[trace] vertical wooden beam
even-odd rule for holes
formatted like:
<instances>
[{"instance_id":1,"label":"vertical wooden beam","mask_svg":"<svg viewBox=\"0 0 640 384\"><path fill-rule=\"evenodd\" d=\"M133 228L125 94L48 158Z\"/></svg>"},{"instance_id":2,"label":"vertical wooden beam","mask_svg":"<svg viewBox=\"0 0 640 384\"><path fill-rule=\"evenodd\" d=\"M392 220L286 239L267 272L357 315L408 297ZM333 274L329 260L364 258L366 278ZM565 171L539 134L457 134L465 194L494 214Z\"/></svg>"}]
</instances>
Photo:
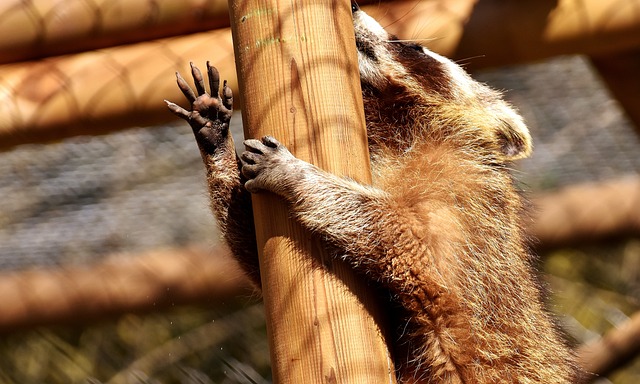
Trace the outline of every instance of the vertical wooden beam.
<instances>
[{"instance_id":1,"label":"vertical wooden beam","mask_svg":"<svg viewBox=\"0 0 640 384\"><path fill-rule=\"evenodd\" d=\"M352 20L348 1L295 0L291 1L245 0L230 0L230 12L243 112L245 136L254 138L269 134L281 141L298 157L331 172L348 176L365 183L370 182L367 143ZM275 383L387 383L395 381L394 370L381 327L381 318L372 289L355 275L349 267L330 257L323 245L291 219L284 202L272 194L258 194L253 198L268 333L270 338L273 375Z\"/></svg>"}]
</instances>

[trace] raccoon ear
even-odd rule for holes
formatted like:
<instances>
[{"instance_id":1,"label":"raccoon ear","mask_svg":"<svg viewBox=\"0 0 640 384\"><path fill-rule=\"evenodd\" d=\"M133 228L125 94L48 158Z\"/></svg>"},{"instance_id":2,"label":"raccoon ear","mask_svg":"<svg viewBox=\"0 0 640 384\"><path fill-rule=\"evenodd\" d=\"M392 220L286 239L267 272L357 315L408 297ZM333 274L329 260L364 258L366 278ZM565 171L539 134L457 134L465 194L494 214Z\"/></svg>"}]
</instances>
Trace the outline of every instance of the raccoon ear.
<instances>
[{"instance_id":1,"label":"raccoon ear","mask_svg":"<svg viewBox=\"0 0 640 384\"><path fill-rule=\"evenodd\" d=\"M532 140L528 129L520 115L509 106L505 105L498 117L499 122L497 132L497 139L500 151L504 156L505 160L515 160L529 157L532 151Z\"/></svg>"},{"instance_id":2,"label":"raccoon ear","mask_svg":"<svg viewBox=\"0 0 640 384\"><path fill-rule=\"evenodd\" d=\"M528 130L526 126L521 120L515 122L502 120L501 122L503 126L498 131L498 141L499 147L506 160L515 160L529 157L532 151L532 141Z\"/></svg>"}]
</instances>

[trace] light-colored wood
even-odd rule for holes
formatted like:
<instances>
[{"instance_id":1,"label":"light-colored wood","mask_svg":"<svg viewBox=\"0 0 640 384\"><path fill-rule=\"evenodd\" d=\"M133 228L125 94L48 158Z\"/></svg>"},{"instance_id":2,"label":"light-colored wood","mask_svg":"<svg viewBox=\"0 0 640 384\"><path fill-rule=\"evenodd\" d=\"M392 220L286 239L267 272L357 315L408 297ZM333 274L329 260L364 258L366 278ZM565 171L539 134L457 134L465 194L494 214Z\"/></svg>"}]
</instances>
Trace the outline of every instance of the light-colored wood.
<instances>
[{"instance_id":1,"label":"light-colored wood","mask_svg":"<svg viewBox=\"0 0 640 384\"><path fill-rule=\"evenodd\" d=\"M636 11L640 5L640 0L576 0L507 2L467 0L406 0L379 3L362 9L382 20L382 25L403 38L427 39L431 48L459 59L484 56L470 63L476 68L531 60L566 53L602 54L638 47L640 38L640 16ZM105 47L180 34L198 32L229 26L225 0L157 0L152 2L143 0L89 2L82 0L53 1L49 0L7 0L0 3L0 64L15 61ZM360 6L374 1L360 0Z\"/></svg>"},{"instance_id":2,"label":"light-colored wood","mask_svg":"<svg viewBox=\"0 0 640 384\"><path fill-rule=\"evenodd\" d=\"M200 303L214 304L239 295L250 296L253 288L235 261L231 258L229 250L221 246L214 248L193 245L189 247L152 250L136 254L124 254L114 255L93 265L30 269L18 271L7 271L0 273L0 291L4 295L0 320L0 334L16 329L56 323L70 323L104 319L108 315L118 315L131 311L146 311L162 309L174 305Z\"/></svg>"},{"instance_id":3,"label":"light-colored wood","mask_svg":"<svg viewBox=\"0 0 640 384\"><path fill-rule=\"evenodd\" d=\"M208 59L224 74L228 74L230 86L237 89L234 73L233 52L231 37L229 30L216 30L211 32L185 37L165 39L132 45L51 58L27 64L23 63L0 66L0 149L25 143L51 141L78 135L93 135L111 132L127 127L156 124L173 120L174 116L168 111L162 99L183 100L183 96L175 84L175 72L188 66L189 60L203 65Z\"/></svg>"},{"instance_id":4,"label":"light-colored wood","mask_svg":"<svg viewBox=\"0 0 640 384\"><path fill-rule=\"evenodd\" d=\"M367 143L354 35L349 1L254 1L230 1L239 83L245 106L243 113L245 136L256 138L269 134L277 138L299 158L309 161L330 172L351 177L365 183L370 182ZM258 193L253 199L267 326L270 342L274 383L389 383L396 379L380 323L382 319L372 289L346 265L332 258L323 244L292 220L283 201L274 195Z\"/></svg>"},{"instance_id":5,"label":"light-colored wood","mask_svg":"<svg viewBox=\"0 0 640 384\"><path fill-rule=\"evenodd\" d=\"M0 63L7 63L89 50L183 34L205 31L215 28L228 27L227 0L122 0L110 1L62 0L3 0L0 5Z\"/></svg>"},{"instance_id":6,"label":"light-colored wood","mask_svg":"<svg viewBox=\"0 0 640 384\"><path fill-rule=\"evenodd\" d=\"M631 176L624 178L616 179L598 183L589 183L574 185L555 192L539 196L534 199L534 217L529 232L539 240L539 247L550 248L589 241L598 241L608 237L629 235L636 236L640 233L640 178Z\"/></svg>"}]
</instances>

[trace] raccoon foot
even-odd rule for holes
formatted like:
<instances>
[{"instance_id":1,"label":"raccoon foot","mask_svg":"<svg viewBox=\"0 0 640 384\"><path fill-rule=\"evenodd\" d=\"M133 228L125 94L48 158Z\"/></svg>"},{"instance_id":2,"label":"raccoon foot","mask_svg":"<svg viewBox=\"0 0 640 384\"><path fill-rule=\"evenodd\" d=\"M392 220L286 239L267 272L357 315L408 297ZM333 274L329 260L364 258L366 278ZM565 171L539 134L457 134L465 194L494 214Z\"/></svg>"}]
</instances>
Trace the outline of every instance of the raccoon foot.
<instances>
[{"instance_id":1,"label":"raccoon foot","mask_svg":"<svg viewBox=\"0 0 640 384\"><path fill-rule=\"evenodd\" d=\"M196 90L197 96L182 76L176 71L177 85L191 104L191 110L189 111L172 102L164 100L168 107L175 115L187 121L192 128L201 149L209 155L225 141L229 134L229 122L232 116L233 104L233 97L231 89L227 85L227 81L223 81L222 94L219 94L220 78L218 70L207 61L207 68L209 84L211 95L206 92L204 79L200 70L192 62L190 64Z\"/></svg>"},{"instance_id":2,"label":"raccoon foot","mask_svg":"<svg viewBox=\"0 0 640 384\"><path fill-rule=\"evenodd\" d=\"M250 192L255 193L263 190L270 191L285 197L292 182L302 179L307 163L294 157L285 146L280 143L274 138L270 136L266 136L259 140L252 139L244 141L247 150L241 155L242 169L242 174L246 178L245 187Z\"/></svg>"}]
</instances>

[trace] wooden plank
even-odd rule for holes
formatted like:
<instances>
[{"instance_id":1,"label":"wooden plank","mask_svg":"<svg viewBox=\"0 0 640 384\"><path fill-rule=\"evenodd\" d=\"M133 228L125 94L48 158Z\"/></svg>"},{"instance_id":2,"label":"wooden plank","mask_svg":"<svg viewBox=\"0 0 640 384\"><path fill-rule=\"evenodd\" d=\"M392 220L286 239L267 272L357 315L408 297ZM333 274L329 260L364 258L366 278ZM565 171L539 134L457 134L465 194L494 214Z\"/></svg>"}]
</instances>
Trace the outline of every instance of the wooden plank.
<instances>
[{"instance_id":1,"label":"wooden plank","mask_svg":"<svg viewBox=\"0 0 640 384\"><path fill-rule=\"evenodd\" d=\"M0 292L6 293L0 318L0 333L13 328L72 321L98 319L110 314L117 315L130 311L147 310L169 304L194 303L203 300L214 302L227 299L248 289L249 283L225 247L206 248L194 245L184 248L149 251L136 254L114 255L94 265L79 267L67 267L5 272L0 275ZM595 184L583 184L531 198L534 207L533 224L528 229L530 235L538 239L540 247L545 249L590 241L598 241L616 236L640 236L640 177L629 177ZM167 286L173 288L167 293Z\"/></svg>"}]
</instances>

